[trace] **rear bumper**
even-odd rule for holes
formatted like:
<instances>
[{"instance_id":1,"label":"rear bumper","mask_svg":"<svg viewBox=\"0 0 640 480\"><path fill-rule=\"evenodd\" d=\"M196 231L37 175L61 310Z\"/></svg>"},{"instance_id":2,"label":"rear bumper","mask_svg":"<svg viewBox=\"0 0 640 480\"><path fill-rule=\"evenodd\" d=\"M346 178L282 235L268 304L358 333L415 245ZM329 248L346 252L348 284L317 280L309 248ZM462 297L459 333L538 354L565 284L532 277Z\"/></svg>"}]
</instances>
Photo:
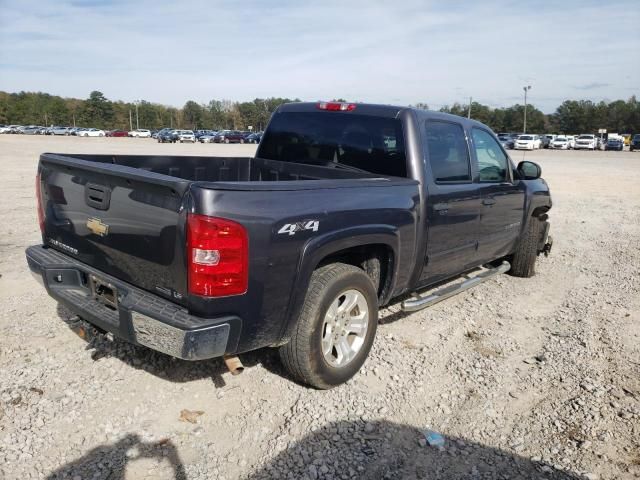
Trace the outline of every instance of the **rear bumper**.
<instances>
[{"instance_id":1,"label":"rear bumper","mask_svg":"<svg viewBox=\"0 0 640 480\"><path fill-rule=\"evenodd\" d=\"M32 274L46 289L48 294L74 313L95 326L131 343L144 346L175 357L187 360L199 360L223 356L236 350L241 329L241 319L233 315L210 319L206 319L190 315L184 308L97 270L53 249L38 245L26 249L26 258ZM117 292L118 308L114 309L95 299L89 286L89 276L94 276L114 287Z\"/></svg>"}]
</instances>

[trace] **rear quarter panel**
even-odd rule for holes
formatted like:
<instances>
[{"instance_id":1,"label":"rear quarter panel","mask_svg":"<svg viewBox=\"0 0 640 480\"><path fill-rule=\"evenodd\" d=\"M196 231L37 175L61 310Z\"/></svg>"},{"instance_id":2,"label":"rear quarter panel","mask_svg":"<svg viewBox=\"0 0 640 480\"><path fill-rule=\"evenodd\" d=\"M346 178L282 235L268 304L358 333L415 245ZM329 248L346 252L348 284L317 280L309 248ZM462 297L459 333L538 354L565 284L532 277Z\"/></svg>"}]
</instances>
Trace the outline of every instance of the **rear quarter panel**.
<instances>
[{"instance_id":1,"label":"rear quarter panel","mask_svg":"<svg viewBox=\"0 0 640 480\"><path fill-rule=\"evenodd\" d=\"M344 248L367 243L384 243L392 249L397 262L394 268L396 289L406 283L413 270L410 266L415 252L416 214L419 205L418 184L410 179L395 184L383 186L364 185L356 187L340 188L340 181L335 181L336 188L299 189L292 186L291 190L268 191L254 190L224 190L215 188L192 188L192 210L198 213L232 219L244 225L249 234L249 286L246 295L214 299L190 297L190 309L197 315L237 314L244 322L238 352L279 343L293 319L297 318L313 270L324 257ZM291 229L282 227L310 221L318 221L317 231L301 228L291 234ZM279 189L286 188L280 181Z\"/></svg>"}]
</instances>

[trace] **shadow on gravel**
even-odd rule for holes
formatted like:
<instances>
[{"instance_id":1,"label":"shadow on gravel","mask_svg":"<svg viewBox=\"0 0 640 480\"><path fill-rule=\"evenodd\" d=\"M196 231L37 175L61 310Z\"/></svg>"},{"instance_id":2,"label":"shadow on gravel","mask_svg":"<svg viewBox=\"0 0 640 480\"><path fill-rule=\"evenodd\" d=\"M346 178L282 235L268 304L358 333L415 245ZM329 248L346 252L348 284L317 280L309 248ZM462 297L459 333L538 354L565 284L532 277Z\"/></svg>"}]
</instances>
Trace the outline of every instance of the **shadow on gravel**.
<instances>
[{"instance_id":1,"label":"shadow on gravel","mask_svg":"<svg viewBox=\"0 0 640 480\"><path fill-rule=\"evenodd\" d=\"M550 480L578 480L584 478L579 475L558 470L542 462L533 462L528 459L463 439L445 436L445 446L441 448L424 445L424 434L414 427L385 421L366 423L359 421L341 421L328 424L307 436L279 454L266 465L247 477L252 480L290 478L310 480L323 479L353 478L366 480L389 479L500 479L521 480L545 479Z\"/></svg>"},{"instance_id":2,"label":"shadow on gravel","mask_svg":"<svg viewBox=\"0 0 640 480\"><path fill-rule=\"evenodd\" d=\"M120 480L125 478L127 465L142 459L154 459L164 467L168 467L171 471L172 478L176 480L186 480L186 476L184 467L176 448L170 440L166 440L152 443L144 442L135 434L130 434L112 445L102 445L91 450L83 456L61 467L47 476L46 480L57 480L78 478L87 479L99 479ZM129 472L126 478L137 478L136 473Z\"/></svg>"},{"instance_id":3,"label":"shadow on gravel","mask_svg":"<svg viewBox=\"0 0 640 480\"><path fill-rule=\"evenodd\" d=\"M175 358L144 347L133 345L116 337L111 339L104 335L99 335L93 338L83 338L87 343L86 349L91 351L91 358L95 361L108 357L113 357L135 368L143 370L157 377L176 383L185 383L210 377L217 389L227 386L223 376L230 376L229 372L221 358L192 362ZM279 363L276 350L266 348L242 354L241 359L245 369L249 369L259 364L272 373L287 378ZM60 319L65 322L70 329L77 333L77 316L58 303L57 312Z\"/></svg>"}]
</instances>

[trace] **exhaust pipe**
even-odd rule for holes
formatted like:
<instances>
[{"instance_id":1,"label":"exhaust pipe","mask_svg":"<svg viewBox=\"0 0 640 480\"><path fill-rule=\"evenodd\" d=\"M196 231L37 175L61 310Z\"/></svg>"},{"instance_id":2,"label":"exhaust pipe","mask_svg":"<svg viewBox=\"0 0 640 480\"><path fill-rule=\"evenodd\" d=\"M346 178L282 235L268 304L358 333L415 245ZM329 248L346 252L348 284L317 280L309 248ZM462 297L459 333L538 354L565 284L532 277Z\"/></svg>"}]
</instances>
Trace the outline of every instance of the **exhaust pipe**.
<instances>
[{"instance_id":1,"label":"exhaust pipe","mask_svg":"<svg viewBox=\"0 0 640 480\"><path fill-rule=\"evenodd\" d=\"M224 356L223 359L225 363L231 374L235 376L240 374L244 371L244 367L238 356L232 355L234 356Z\"/></svg>"}]
</instances>

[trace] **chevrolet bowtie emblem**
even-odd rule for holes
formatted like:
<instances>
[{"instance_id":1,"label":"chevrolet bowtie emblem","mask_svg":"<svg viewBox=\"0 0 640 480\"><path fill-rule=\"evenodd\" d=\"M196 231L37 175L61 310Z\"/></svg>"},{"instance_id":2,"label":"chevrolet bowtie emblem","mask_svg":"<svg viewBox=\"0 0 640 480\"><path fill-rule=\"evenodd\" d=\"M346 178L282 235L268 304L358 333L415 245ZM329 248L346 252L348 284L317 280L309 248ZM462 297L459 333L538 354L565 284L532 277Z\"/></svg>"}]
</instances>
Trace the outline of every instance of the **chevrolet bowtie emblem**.
<instances>
[{"instance_id":1,"label":"chevrolet bowtie emblem","mask_svg":"<svg viewBox=\"0 0 640 480\"><path fill-rule=\"evenodd\" d=\"M89 218L86 224L87 228L93 233L100 236L104 237L108 234L109 226L101 221L100 219L94 218Z\"/></svg>"}]
</instances>

